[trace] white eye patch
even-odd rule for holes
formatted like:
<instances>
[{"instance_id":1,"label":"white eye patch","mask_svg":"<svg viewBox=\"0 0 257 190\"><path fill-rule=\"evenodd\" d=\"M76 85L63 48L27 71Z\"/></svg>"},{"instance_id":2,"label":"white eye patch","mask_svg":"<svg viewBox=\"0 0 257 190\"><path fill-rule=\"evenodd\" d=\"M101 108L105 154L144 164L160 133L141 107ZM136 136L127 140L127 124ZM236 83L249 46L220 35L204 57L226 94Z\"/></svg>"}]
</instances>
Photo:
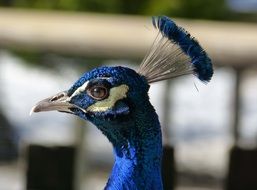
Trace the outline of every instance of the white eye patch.
<instances>
[{"instance_id":1,"label":"white eye patch","mask_svg":"<svg viewBox=\"0 0 257 190\"><path fill-rule=\"evenodd\" d=\"M106 111L114 106L117 101L127 97L127 93L129 89L129 87L128 86L123 84L119 86L111 88L109 94L108 98L104 99L105 100L98 101L87 108L86 111L95 112L102 112Z\"/></svg>"},{"instance_id":2,"label":"white eye patch","mask_svg":"<svg viewBox=\"0 0 257 190\"><path fill-rule=\"evenodd\" d=\"M86 81L85 83L75 90L71 96L70 96L69 100L73 97L81 93L82 92L84 92L88 85L90 81ZM111 77L100 77L95 79L106 79L106 80L110 78Z\"/></svg>"},{"instance_id":3,"label":"white eye patch","mask_svg":"<svg viewBox=\"0 0 257 190\"><path fill-rule=\"evenodd\" d=\"M76 89L70 97L69 100L73 98L71 97L73 97L81 93L82 92L84 92L89 82L90 81L86 81L83 85Z\"/></svg>"}]
</instances>

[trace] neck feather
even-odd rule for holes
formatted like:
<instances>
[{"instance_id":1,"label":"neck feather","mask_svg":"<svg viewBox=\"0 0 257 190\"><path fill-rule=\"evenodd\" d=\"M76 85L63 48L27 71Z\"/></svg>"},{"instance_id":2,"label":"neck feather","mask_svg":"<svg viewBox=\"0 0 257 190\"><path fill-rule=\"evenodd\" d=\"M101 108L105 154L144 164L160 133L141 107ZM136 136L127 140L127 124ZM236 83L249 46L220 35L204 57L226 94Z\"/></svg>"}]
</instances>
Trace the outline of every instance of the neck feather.
<instances>
[{"instance_id":1,"label":"neck feather","mask_svg":"<svg viewBox=\"0 0 257 190\"><path fill-rule=\"evenodd\" d=\"M118 133L116 133L116 142L113 138L109 140L113 143L114 151L115 162L112 171L111 175L105 188L109 190L132 189L155 189L162 190L161 171L162 143L161 135L161 131L159 122L158 117L152 105L148 105L148 107L143 110L137 109L134 113L132 117L134 122L131 122L129 126L119 126L125 128L123 131Z\"/></svg>"}]
</instances>

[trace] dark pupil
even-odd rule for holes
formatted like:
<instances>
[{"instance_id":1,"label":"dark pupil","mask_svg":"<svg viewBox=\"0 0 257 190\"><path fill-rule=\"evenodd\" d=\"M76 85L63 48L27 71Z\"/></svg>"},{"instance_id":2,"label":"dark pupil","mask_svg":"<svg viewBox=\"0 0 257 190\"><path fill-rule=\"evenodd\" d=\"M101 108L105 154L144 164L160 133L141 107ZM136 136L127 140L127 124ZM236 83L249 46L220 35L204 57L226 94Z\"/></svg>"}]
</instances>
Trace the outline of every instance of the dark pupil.
<instances>
[{"instance_id":1,"label":"dark pupil","mask_svg":"<svg viewBox=\"0 0 257 190\"><path fill-rule=\"evenodd\" d=\"M100 99L105 97L107 93L107 90L105 88L101 87L94 87L91 91L91 95L95 98Z\"/></svg>"}]
</instances>

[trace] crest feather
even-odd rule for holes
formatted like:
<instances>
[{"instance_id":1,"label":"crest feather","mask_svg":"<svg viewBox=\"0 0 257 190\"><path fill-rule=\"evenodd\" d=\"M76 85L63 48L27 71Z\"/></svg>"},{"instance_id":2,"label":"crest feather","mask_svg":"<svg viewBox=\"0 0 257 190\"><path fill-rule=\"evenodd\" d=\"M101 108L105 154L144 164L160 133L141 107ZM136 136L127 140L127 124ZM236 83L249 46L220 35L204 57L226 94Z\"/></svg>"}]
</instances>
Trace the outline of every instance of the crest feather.
<instances>
[{"instance_id":1,"label":"crest feather","mask_svg":"<svg viewBox=\"0 0 257 190\"><path fill-rule=\"evenodd\" d=\"M172 20L165 16L160 16L158 17L153 17L153 26L159 30L157 36L152 45L152 46L142 62L138 71L138 73L146 77L147 81L151 83L172 78L183 75L190 74L195 74L200 80L204 82L208 82L211 78L213 74L212 64L210 59L207 54L195 39L186 31L181 27L177 26Z\"/></svg>"}]
</instances>

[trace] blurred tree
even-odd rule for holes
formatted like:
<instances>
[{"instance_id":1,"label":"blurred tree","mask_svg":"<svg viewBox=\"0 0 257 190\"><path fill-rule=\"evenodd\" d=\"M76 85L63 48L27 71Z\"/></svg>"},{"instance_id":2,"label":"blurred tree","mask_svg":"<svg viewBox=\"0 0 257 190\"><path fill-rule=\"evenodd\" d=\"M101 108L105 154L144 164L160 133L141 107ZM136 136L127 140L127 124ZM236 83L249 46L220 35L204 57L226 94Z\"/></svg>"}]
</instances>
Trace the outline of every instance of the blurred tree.
<instances>
[{"instance_id":1,"label":"blurred tree","mask_svg":"<svg viewBox=\"0 0 257 190\"><path fill-rule=\"evenodd\" d=\"M184 16L184 17L193 18L197 18L216 19L224 19L229 18L230 12L226 4L226 1L224 0L204 0L206 1L198 0L189 1L185 0L182 0L182 6L180 9L181 11L179 16L185 15Z\"/></svg>"},{"instance_id":2,"label":"blurred tree","mask_svg":"<svg viewBox=\"0 0 257 190\"><path fill-rule=\"evenodd\" d=\"M85 11L101 12L110 13L118 13L120 12L121 0L110 0L106 1L98 0L76 0L79 5L78 10Z\"/></svg>"},{"instance_id":3,"label":"blurred tree","mask_svg":"<svg viewBox=\"0 0 257 190\"><path fill-rule=\"evenodd\" d=\"M171 16L191 18L212 19L221 19L221 20L230 18L230 12L226 4L226 0L158 0L160 1L152 0L139 0L141 1L133 0L110 0L106 1L98 0L39 0L0 0L0 4L5 6L9 5L13 5L18 7L22 7L44 9L70 10L79 11L90 11L97 12L114 13L137 14L157 15L161 14L165 14Z\"/></svg>"},{"instance_id":4,"label":"blurred tree","mask_svg":"<svg viewBox=\"0 0 257 190\"><path fill-rule=\"evenodd\" d=\"M43 0L45 1L39 0L14 0L14 6L21 7L35 8L42 9L56 9L71 10L75 10L77 9L79 4L78 4L76 0Z\"/></svg>"},{"instance_id":5,"label":"blurred tree","mask_svg":"<svg viewBox=\"0 0 257 190\"><path fill-rule=\"evenodd\" d=\"M150 0L144 10L145 13L148 14L152 14L157 15L155 14L161 13L165 15L175 16L180 14L182 6L182 1L184 0L162 0L156 1L154 0Z\"/></svg>"},{"instance_id":6,"label":"blurred tree","mask_svg":"<svg viewBox=\"0 0 257 190\"><path fill-rule=\"evenodd\" d=\"M149 4L149 0L139 0L141 1L135 0L128 0L130 1L125 0L121 0L122 4L121 2L120 12L122 13L129 14L143 14L145 9Z\"/></svg>"},{"instance_id":7,"label":"blurred tree","mask_svg":"<svg viewBox=\"0 0 257 190\"><path fill-rule=\"evenodd\" d=\"M12 6L13 4L13 0L0 0L0 4L4 6Z\"/></svg>"},{"instance_id":8,"label":"blurred tree","mask_svg":"<svg viewBox=\"0 0 257 190\"><path fill-rule=\"evenodd\" d=\"M145 10L145 13L150 14L161 14L159 13L165 14L170 16L181 17L191 18L212 19L219 19L221 20L229 18L230 14L230 11L229 11L225 0L171 0L161 0L157 1L153 0L150 0L148 5Z\"/></svg>"}]
</instances>

